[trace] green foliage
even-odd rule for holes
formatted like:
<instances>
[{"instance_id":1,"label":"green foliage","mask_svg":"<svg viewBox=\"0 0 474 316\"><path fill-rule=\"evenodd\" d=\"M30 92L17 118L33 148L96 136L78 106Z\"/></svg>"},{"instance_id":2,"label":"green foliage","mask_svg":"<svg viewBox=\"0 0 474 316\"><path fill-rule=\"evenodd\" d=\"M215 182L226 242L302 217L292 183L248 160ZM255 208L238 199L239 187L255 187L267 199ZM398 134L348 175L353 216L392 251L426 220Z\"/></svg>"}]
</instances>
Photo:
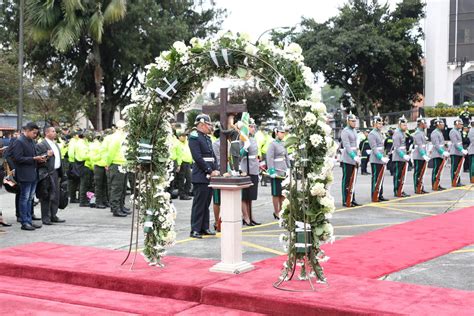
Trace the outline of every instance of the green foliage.
<instances>
[{"instance_id":1,"label":"green foliage","mask_svg":"<svg viewBox=\"0 0 474 316\"><path fill-rule=\"evenodd\" d=\"M334 88L327 84L321 88L321 96L322 102L326 105L329 112L331 112L331 110L335 110L340 108L340 101L344 93L343 89L339 87L334 87Z\"/></svg>"},{"instance_id":2,"label":"green foliage","mask_svg":"<svg viewBox=\"0 0 474 316\"><path fill-rule=\"evenodd\" d=\"M380 5L377 0L368 1L362 0L352 0L340 8L338 15L321 24L311 19L304 19L302 23L303 30L295 40L304 48L305 61L313 70L322 72L328 84L341 87L348 92L355 107L352 111L369 117L369 113L398 111L408 109L412 101L417 99L419 93L423 91L422 49L419 43L423 35L419 22L423 15L423 2L419 0L405 0L399 3L394 11L390 13L388 5Z\"/></svg>"},{"instance_id":3,"label":"green foliage","mask_svg":"<svg viewBox=\"0 0 474 316\"><path fill-rule=\"evenodd\" d=\"M426 118L427 117L458 117L463 110L464 112L464 107L458 107L446 106L438 107L439 102L435 107L425 107L424 109ZM474 113L474 106L470 106L469 111L470 113Z\"/></svg>"},{"instance_id":4,"label":"green foliage","mask_svg":"<svg viewBox=\"0 0 474 316\"><path fill-rule=\"evenodd\" d=\"M196 110L192 110L187 112L186 113L186 123L187 129L189 129L194 126L194 123L196 118L200 113L200 111Z\"/></svg>"},{"instance_id":5,"label":"green foliage","mask_svg":"<svg viewBox=\"0 0 474 316\"><path fill-rule=\"evenodd\" d=\"M14 111L18 102L18 89L19 79L17 65L16 61L14 59L14 55L4 53L0 53L0 113Z\"/></svg>"},{"instance_id":6,"label":"green foliage","mask_svg":"<svg viewBox=\"0 0 474 316\"><path fill-rule=\"evenodd\" d=\"M246 85L232 89L230 96L230 102L234 104L242 103L244 99L246 100L247 110L255 121L257 125L261 124L261 123L273 118L277 115L277 113L274 107L275 104L278 100L278 98L270 93L268 90L260 90L253 86L247 85Z\"/></svg>"}]
</instances>

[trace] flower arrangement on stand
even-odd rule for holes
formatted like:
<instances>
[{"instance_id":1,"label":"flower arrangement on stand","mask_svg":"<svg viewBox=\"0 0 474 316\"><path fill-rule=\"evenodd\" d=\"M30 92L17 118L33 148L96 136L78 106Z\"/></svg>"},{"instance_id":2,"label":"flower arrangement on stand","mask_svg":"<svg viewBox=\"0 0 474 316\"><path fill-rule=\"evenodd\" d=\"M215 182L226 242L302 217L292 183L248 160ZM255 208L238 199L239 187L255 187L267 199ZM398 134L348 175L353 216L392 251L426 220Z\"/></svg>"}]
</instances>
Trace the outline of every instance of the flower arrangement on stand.
<instances>
[{"instance_id":1,"label":"flower arrangement on stand","mask_svg":"<svg viewBox=\"0 0 474 316\"><path fill-rule=\"evenodd\" d=\"M310 202L311 224L317 234L311 246L319 254L319 246L322 241L330 239L332 235L327 217L335 207L327 191L331 169L325 165L328 161L317 158L326 156L331 148L328 127L325 122L325 105L313 101L317 93L314 87L314 76L310 69L304 65L301 48L294 43L281 47L269 41L261 42L255 45L247 35L224 32L213 39L206 40L193 38L187 46L184 42L175 42L169 50L163 52L147 67L146 88L134 97L134 103L126 107L123 112L128 124L128 170L137 174L137 187L132 199L140 212L145 235L144 256L152 264L160 265L166 247L173 244L175 238L174 229L174 220L176 213L167 191L171 178L170 144L172 132L169 120L178 112L183 110L193 97L195 91L200 91L207 80L215 76L248 79L252 77L257 78L260 86L269 89L271 93L281 96L288 120L307 124L295 124L294 134L299 138L293 142L299 146L306 145L308 158L307 177L314 175L308 182L313 186L321 182L324 186L324 190L315 186L312 190L322 196L302 196L312 192L311 190L293 191L291 185L287 195L288 201L282 216L282 225L290 229L295 221L301 217L299 212L296 218L289 217L289 208L297 209L302 205L299 201ZM293 246L290 242L288 252L291 257L294 252ZM301 161L301 156L296 155L296 162ZM317 276L324 277L316 270ZM319 231L324 227L324 233Z\"/></svg>"}]
</instances>

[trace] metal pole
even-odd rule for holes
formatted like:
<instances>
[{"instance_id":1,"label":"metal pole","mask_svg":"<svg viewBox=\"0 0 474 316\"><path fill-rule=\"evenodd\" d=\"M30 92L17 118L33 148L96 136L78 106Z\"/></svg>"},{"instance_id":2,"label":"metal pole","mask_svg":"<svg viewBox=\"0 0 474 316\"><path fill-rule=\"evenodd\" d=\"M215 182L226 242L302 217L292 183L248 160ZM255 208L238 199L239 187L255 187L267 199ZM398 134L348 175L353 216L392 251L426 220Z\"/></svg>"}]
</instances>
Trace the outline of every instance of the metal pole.
<instances>
[{"instance_id":1,"label":"metal pole","mask_svg":"<svg viewBox=\"0 0 474 316\"><path fill-rule=\"evenodd\" d=\"M19 26L19 58L18 62L19 80L19 98L17 112L17 130L21 130L23 123L23 76L24 54L23 48L24 42L24 0L20 0L20 4L19 11L20 14L19 19L20 19Z\"/></svg>"},{"instance_id":2,"label":"metal pole","mask_svg":"<svg viewBox=\"0 0 474 316\"><path fill-rule=\"evenodd\" d=\"M460 106L462 106L464 97L463 94L463 69L466 62L466 57L464 57L460 64L461 66L460 86Z\"/></svg>"}]
</instances>

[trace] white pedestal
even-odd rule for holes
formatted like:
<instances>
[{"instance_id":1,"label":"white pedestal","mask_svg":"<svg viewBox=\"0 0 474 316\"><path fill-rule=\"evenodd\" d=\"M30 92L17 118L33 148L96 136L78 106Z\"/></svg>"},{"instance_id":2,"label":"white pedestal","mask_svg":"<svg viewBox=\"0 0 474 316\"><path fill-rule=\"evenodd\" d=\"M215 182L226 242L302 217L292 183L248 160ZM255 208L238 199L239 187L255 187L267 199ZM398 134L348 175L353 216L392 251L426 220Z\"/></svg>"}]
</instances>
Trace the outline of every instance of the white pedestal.
<instances>
[{"instance_id":1,"label":"white pedestal","mask_svg":"<svg viewBox=\"0 0 474 316\"><path fill-rule=\"evenodd\" d=\"M210 268L210 272L215 272L237 274L252 270L255 267L249 263L242 260L242 231L241 190L252 185L251 183L240 184L222 183L215 183L211 181L210 187L221 190L221 209L220 213L222 222L221 227L221 262Z\"/></svg>"}]
</instances>

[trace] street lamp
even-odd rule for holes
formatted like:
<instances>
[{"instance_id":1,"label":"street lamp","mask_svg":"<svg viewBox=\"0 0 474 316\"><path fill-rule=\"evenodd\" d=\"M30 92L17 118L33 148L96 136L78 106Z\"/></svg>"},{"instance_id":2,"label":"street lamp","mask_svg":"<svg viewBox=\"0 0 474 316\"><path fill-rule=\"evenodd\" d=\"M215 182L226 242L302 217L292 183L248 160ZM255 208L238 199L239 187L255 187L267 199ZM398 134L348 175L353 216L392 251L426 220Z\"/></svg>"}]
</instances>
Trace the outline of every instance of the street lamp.
<instances>
[{"instance_id":1,"label":"street lamp","mask_svg":"<svg viewBox=\"0 0 474 316\"><path fill-rule=\"evenodd\" d=\"M467 57L465 57L460 61L455 60L454 62L449 65L449 68L454 71L457 67L460 67L461 71L460 80L460 105L462 105L464 100L463 89L464 84L463 83L463 71L467 71L471 66L471 64L467 59Z\"/></svg>"},{"instance_id":2,"label":"street lamp","mask_svg":"<svg viewBox=\"0 0 474 316\"><path fill-rule=\"evenodd\" d=\"M260 34L256 41L256 46L258 46L260 38L266 33L273 30L278 29L290 29L293 27L287 26L284 26L280 27L274 27L266 30Z\"/></svg>"}]
</instances>

